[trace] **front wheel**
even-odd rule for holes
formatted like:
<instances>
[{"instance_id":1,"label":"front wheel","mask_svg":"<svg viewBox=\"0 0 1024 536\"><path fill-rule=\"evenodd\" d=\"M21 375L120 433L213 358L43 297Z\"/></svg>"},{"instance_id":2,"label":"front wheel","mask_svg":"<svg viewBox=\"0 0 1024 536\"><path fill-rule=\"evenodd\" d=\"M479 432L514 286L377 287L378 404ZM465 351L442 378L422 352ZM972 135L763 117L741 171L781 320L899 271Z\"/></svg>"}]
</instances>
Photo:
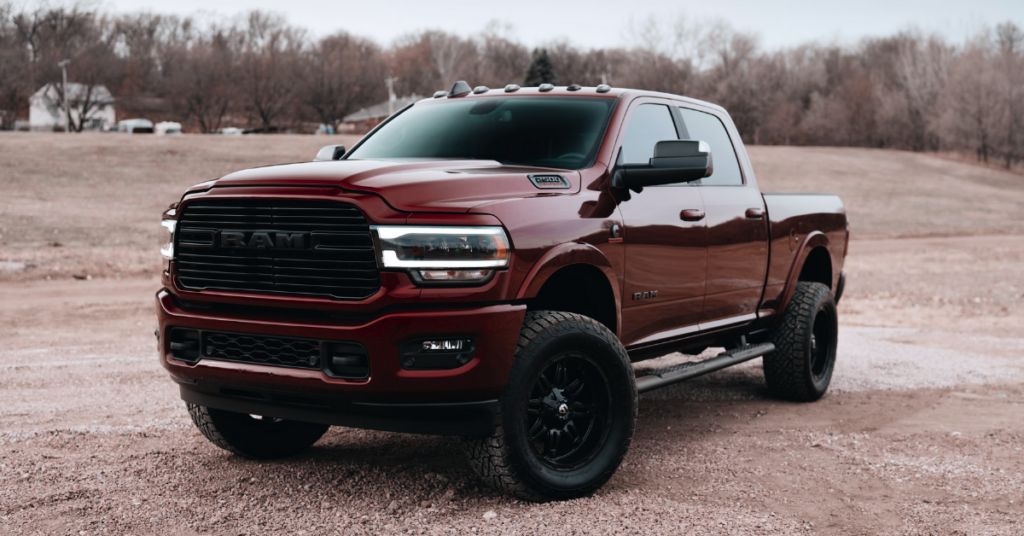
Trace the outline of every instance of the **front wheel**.
<instances>
[{"instance_id":1,"label":"front wheel","mask_svg":"<svg viewBox=\"0 0 1024 536\"><path fill-rule=\"evenodd\" d=\"M546 311L530 311L525 318L507 388L502 400L494 431L490 436L465 439L470 462L478 474L493 487L522 499L536 501L573 499L591 494L611 478L628 450L637 417L637 393L632 368L623 348L613 333L595 320L577 314Z\"/></svg>"},{"instance_id":2,"label":"front wheel","mask_svg":"<svg viewBox=\"0 0 1024 536\"><path fill-rule=\"evenodd\" d=\"M836 359L838 326L836 305L830 289L821 283L798 282L794 294L773 334L772 340L777 350L763 358L763 367L767 385L772 395L778 398L802 402L816 401L828 390Z\"/></svg>"}]
</instances>

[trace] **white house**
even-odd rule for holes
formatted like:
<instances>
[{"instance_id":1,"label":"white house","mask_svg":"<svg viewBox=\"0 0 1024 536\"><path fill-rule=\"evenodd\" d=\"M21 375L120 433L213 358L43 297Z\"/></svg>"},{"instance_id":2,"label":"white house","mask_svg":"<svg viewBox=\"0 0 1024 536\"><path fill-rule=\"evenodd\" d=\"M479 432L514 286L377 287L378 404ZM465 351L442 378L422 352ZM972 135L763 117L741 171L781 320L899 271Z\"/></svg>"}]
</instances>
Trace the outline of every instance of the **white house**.
<instances>
[{"instance_id":1,"label":"white house","mask_svg":"<svg viewBox=\"0 0 1024 536\"><path fill-rule=\"evenodd\" d=\"M72 120L77 124L81 109L88 95L93 104L86 113L84 129L100 129L116 124L113 97L105 86L93 86L91 96L88 92L88 86L76 83L67 83L67 93ZM63 128L67 126L59 88L53 84L47 84L30 97L29 124L32 131L51 131L55 126Z\"/></svg>"}]
</instances>

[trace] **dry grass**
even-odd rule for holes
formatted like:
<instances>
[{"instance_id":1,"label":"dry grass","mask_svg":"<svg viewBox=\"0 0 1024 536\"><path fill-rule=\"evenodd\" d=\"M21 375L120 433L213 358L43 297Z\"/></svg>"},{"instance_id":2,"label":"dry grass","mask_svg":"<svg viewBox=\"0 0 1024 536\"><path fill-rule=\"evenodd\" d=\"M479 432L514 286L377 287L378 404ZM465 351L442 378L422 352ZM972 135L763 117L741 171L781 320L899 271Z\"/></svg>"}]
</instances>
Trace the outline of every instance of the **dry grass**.
<instances>
[{"instance_id":1,"label":"dry grass","mask_svg":"<svg viewBox=\"0 0 1024 536\"><path fill-rule=\"evenodd\" d=\"M161 211L179 198L187 187L240 169L271 164L311 160L321 146L334 143L350 145L359 138L350 136L329 137L276 135L264 136L131 136L93 133L78 135L52 134L0 133L0 223L0 261L31 262L38 267L18 275L0 270L0 277L69 277L73 274L100 276L140 275L154 272L158 262L154 252L161 236L158 222Z\"/></svg>"},{"instance_id":2,"label":"dry grass","mask_svg":"<svg viewBox=\"0 0 1024 536\"><path fill-rule=\"evenodd\" d=\"M310 160L321 146L331 143L354 144L356 136L331 137L278 135L237 137L192 135L170 137L93 134L72 135L54 134L0 133L0 264L0 280L66 278L76 274L97 277L122 277L155 273L158 263L155 251L160 235L157 220L162 209L179 198L186 187L246 167ZM864 149L772 147L751 147L750 152L761 187L764 191L827 192L840 194L850 214L855 238L880 237L1024 233L1024 176L922 154ZM22 270L24 263L35 267Z\"/></svg>"},{"instance_id":3,"label":"dry grass","mask_svg":"<svg viewBox=\"0 0 1024 536\"><path fill-rule=\"evenodd\" d=\"M748 147L762 191L838 193L846 206L850 217L852 233L855 238L947 236L989 234L1024 233L1024 177L1010 172L950 160L926 154L897 151L849 148L769 147Z\"/></svg>"}]
</instances>

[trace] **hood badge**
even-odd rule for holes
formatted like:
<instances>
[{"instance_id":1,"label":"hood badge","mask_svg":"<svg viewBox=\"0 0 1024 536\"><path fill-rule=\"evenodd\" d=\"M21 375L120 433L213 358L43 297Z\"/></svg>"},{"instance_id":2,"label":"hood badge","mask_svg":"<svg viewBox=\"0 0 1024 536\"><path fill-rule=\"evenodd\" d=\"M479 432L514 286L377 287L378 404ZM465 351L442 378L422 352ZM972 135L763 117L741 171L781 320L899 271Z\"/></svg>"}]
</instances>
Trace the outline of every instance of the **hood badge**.
<instances>
[{"instance_id":1,"label":"hood badge","mask_svg":"<svg viewBox=\"0 0 1024 536\"><path fill-rule=\"evenodd\" d=\"M569 189L571 185L565 177L555 174L545 174L543 175L528 175L528 177L535 187L539 189Z\"/></svg>"}]
</instances>

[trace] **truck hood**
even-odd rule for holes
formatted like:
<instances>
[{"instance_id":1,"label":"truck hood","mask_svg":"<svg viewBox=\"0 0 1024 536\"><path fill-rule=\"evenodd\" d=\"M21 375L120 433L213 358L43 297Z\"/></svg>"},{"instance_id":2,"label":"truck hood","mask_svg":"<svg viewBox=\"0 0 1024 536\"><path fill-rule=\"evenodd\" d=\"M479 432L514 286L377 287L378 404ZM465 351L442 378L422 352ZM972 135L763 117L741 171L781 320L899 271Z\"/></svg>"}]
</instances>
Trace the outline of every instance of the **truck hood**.
<instances>
[{"instance_id":1,"label":"truck hood","mask_svg":"<svg viewBox=\"0 0 1024 536\"><path fill-rule=\"evenodd\" d=\"M398 160L341 160L281 165L250 169L233 173L216 180L192 187L198 189L237 186L283 186L292 185L341 187L347 190L367 192L378 195L396 210L411 212L466 212L476 206L495 201L535 196L566 195L579 192L580 176L578 172L545 168L505 165L495 161L479 160L436 160L420 161ZM559 174L570 182L568 189L538 189L527 177L533 174Z\"/></svg>"}]
</instances>

